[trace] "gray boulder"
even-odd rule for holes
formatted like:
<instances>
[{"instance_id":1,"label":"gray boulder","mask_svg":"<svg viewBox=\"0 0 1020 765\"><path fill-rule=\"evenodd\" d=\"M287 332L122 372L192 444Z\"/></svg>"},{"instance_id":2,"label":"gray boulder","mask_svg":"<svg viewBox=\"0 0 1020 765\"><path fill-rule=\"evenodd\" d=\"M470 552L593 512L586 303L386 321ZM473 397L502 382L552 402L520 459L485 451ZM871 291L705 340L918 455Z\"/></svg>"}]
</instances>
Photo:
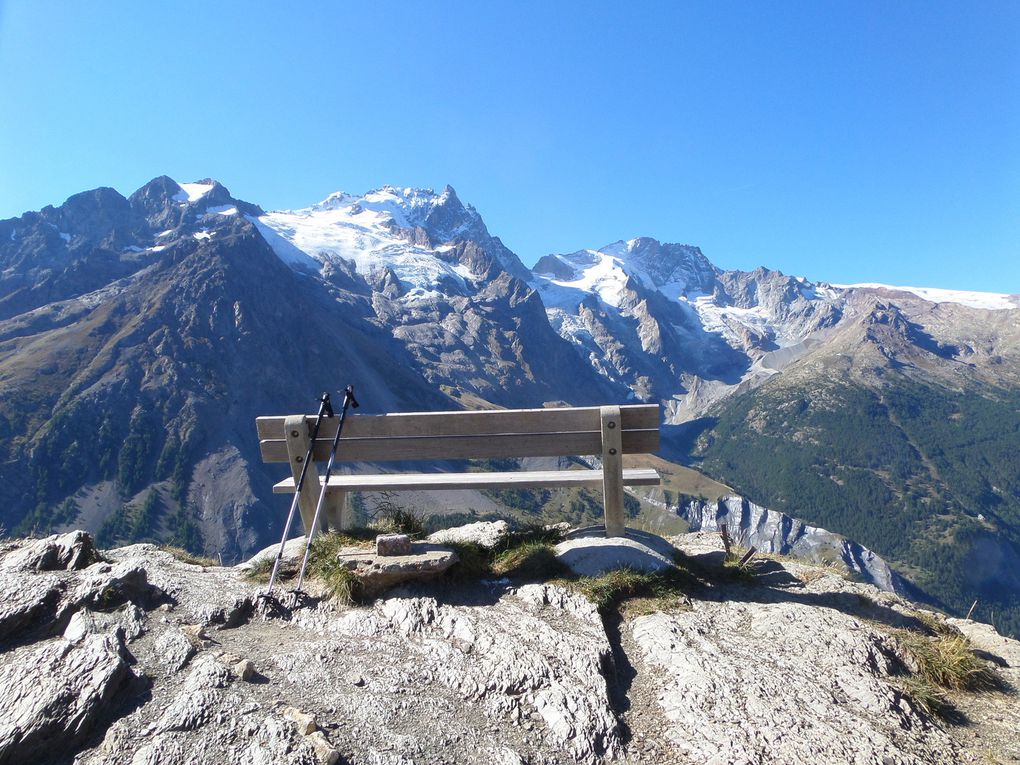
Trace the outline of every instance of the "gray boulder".
<instances>
[{"instance_id":1,"label":"gray boulder","mask_svg":"<svg viewBox=\"0 0 1020 765\"><path fill-rule=\"evenodd\" d=\"M118 693L134 676L123 656L123 646L118 636L110 635L88 635L78 642L57 639L0 666L0 708L5 712L0 718L0 765L48 761L55 753L71 751L93 731L98 721L114 707Z\"/></svg>"}]
</instances>

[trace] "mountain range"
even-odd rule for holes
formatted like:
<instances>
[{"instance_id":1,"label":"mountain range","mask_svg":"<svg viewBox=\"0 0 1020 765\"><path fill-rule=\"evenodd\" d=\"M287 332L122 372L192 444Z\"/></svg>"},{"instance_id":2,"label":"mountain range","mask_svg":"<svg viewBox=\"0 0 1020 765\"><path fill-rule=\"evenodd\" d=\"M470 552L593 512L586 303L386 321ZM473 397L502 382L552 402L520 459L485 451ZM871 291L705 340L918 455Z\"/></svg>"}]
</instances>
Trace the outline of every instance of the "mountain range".
<instances>
[{"instance_id":1,"label":"mountain range","mask_svg":"<svg viewBox=\"0 0 1020 765\"><path fill-rule=\"evenodd\" d=\"M269 491L278 474L260 463L253 421L260 414L314 411L317 394L354 382L366 412L650 400L664 406L664 457L692 465L760 504L852 538L878 552L937 603L959 613L976 598L1001 631L1020 631L1020 365L1020 296L873 285L840 286L768 270L724 271L693 246L636 238L578 252L546 255L531 269L489 232L480 215L453 192L386 187L361 195L338 193L306 209L270 212L235 198L216 180L182 183L161 176L127 197L103 187L0 224L0 522L21 532L87 527L108 543L157 538L236 560L279 537L284 511ZM493 512L505 511L507 497L477 496L468 505ZM447 496L426 498L435 506L455 502Z\"/></svg>"}]
</instances>

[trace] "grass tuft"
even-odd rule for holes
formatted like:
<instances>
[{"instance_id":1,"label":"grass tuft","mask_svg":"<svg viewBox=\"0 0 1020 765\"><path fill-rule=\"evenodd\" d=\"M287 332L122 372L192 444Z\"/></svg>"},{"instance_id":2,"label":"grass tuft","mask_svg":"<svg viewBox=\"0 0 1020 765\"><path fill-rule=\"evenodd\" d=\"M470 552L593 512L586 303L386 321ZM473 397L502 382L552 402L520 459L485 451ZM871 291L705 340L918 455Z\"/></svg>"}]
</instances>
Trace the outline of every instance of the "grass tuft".
<instances>
[{"instance_id":1,"label":"grass tuft","mask_svg":"<svg viewBox=\"0 0 1020 765\"><path fill-rule=\"evenodd\" d=\"M901 643L917 665L916 676L934 687L957 691L985 692L997 689L1000 685L999 679L983 660L974 654L969 641L961 635L938 634L930 636L909 632L900 634Z\"/></svg>"},{"instance_id":2,"label":"grass tuft","mask_svg":"<svg viewBox=\"0 0 1020 765\"><path fill-rule=\"evenodd\" d=\"M244 578L250 581L261 583L268 583L276 556L263 558L258 561L249 569L244 573ZM278 575L281 579L289 577L284 577L283 565Z\"/></svg>"},{"instance_id":3,"label":"grass tuft","mask_svg":"<svg viewBox=\"0 0 1020 765\"><path fill-rule=\"evenodd\" d=\"M944 691L922 677L911 675L897 679L902 691L912 700L927 712L944 718L952 708L948 701Z\"/></svg>"},{"instance_id":4,"label":"grass tuft","mask_svg":"<svg viewBox=\"0 0 1020 765\"><path fill-rule=\"evenodd\" d=\"M553 545L543 541L526 541L497 554L491 564L491 571L494 575L533 580L545 580L563 575L567 570L566 566L558 559Z\"/></svg>"},{"instance_id":5,"label":"grass tuft","mask_svg":"<svg viewBox=\"0 0 1020 765\"><path fill-rule=\"evenodd\" d=\"M212 558L194 554L179 546L167 545L160 545L159 549L172 555L178 560L185 563L206 567L219 566L219 562Z\"/></svg>"},{"instance_id":6,"label":"grass tuft","mask_svg":"<svg viewBox=\"0 0 1020 765\"><path fill-rule=\"evenodd\" d=\"M376 526L375 533L399 533L406 534L411 537L419 537L423 535L425 527L425 517L423 513L414 509L401 506L391 502L384 502L379 504L373 517Z\"/></svg>"},{"instance_id":7,"label":"grass tuft","mask_svg":"<svg viewBox=\"0 0 1020 765\"><path fill-rule=\"evenodd\" d=\"M345 533L328 533L318 535L312 540L308 566L311 576L318 578L324 585L331 598L343 604L348 605L356 601L362 592L361 582L355 573L342 564L338 557L343 547L358 546L366 546L366 541ZM352 545L352 539L358 544Z\"/></svg>"}]
</instances>

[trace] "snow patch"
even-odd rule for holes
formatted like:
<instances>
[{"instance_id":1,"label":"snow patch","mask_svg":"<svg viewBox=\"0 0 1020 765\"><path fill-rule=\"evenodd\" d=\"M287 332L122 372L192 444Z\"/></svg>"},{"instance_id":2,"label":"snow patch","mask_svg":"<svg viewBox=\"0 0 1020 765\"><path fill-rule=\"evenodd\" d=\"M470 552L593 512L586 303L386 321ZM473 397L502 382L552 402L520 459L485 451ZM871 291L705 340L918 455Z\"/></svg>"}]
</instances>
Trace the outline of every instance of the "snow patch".
<instances>
[{"instance_id":1,"label":"snow patch","mask_svg":"<svg viewBox=\"0 0 1020 765\"><path fill-rule=\"evenodd\" d=\"M206 213L209 214L218 214L227 216L234 215L238 213L236 206L230 205L221 205L207 208Z\"/></svg>"},{"instance_id":2,"label":"snow patch","mask_svg":"<svg viewBox=\"0 0 1020 765\"><path fill-rule=\"evenodd\" d=\"M895 286L878 283L859 283L857 284L833 284L829 286L841 289L882 289L909 293L933 303L954 303L973 308L988 310L1009 310L1020 307L1020 296L1000 293L952 290L947 289L903 286Z\"/></svg>"},{"instance_id":3,"label":"snow patch","mask_svg":"<svg viewBox=\"0 0 1020 765\"><path fill-rule=\"evenodd\" d=\"M435 207L443 202L445 197L426 190L387 186L359 197L338 191L309 208L271 212L257 218L249 217L281 259L292 264L313 267L317 270L333 265L353 264L356 271L365 276L390 268L406 288L405 299L415 301L437 296L436 284L452 282L467 292L468 282L475 278L463 264L447 262L436 255L450 251L450 246L432 247L411 244L397 229L409 229L421 224Z\"/></svg>"},{"instance_id":4,"label":"snow patch","mask_svg":"<svg viewBox=\"0 0 1020 765\"><path fill-rule=\"evenodd\" d=\"M196 240L207 240L212 238L213 234L207 231L202 231L194 233L193 236Z\"/></svg>"},{"instance_id":5,"label":"snow patch","mask_svg":"<svg viewBox=\"0 0 1020 765\"><path fill-rule=\"evenodd\" d=\"M215 185L212 183L177 183L182 190L172 197L173 201L193 203L198 201L212 190Z\"/></svg>"}]
</instances>

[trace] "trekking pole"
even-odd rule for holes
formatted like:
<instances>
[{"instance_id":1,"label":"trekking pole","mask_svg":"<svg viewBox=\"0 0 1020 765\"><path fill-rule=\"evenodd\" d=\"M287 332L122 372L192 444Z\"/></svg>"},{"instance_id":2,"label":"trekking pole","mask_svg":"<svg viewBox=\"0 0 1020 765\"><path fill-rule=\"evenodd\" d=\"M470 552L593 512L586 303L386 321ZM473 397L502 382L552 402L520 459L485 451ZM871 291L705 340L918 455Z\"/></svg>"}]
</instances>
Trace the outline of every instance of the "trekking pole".
<instances>
[{"instance_id":1,"label":"trekking pole","mask_svg":"<svg viewBox=\"0 0 1020 765\"><path fill-rule=\"evenodd\" d=\"M348 385L344 391L345 395L336 433L333 440L330 455L312 524L309 530L302 565L300 571L298 583L295 591L300 593L309 558L311 542L317 528L321 511L323 507L328 488L328 483L335 460L339 442L349 404L356 409L359 405L355 399L352 385Z\"/></svg>"},{"instance_id":2,"label":"trekking pole","mask_svg":"<svg viewBox=\"0 0 1020 765\"><path fill-rule=\"evenodd\" d=\"M271 575L265 596L271 595L283 556L285 546L299 503L301 493L309 465L313 460L313 454L315 442L323 416L330 417L334 416L328 391L320 396L320 407L312 430L309 448L304 461L296 487L295 493L286 522L280 546L275 559Z\"/></svg>"}]
</instances>

